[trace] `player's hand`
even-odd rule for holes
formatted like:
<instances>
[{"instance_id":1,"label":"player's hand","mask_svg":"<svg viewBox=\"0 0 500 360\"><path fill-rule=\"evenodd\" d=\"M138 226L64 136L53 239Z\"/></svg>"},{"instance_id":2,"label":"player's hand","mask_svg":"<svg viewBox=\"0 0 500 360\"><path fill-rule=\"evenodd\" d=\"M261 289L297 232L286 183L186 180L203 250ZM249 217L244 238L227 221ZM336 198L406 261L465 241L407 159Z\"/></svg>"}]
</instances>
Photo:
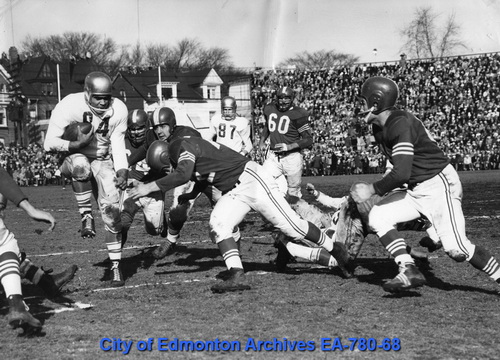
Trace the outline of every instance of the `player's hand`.
<instances>
[{"instance_id":1,"label":"player's hand","mask_svg":"<svg viewBox=\"0 0 500 360\"><path fill-rule=\"evenodd\" d=\"M318 192L315 188L313 184L309 183L307 183L306 188L306 189L310 195L312 195L316 197L318 196Z\"/></svg>"},{"instance_id":2,"label":"player's hand","mask_svg":"<svg viewBox=\"0 0 500 360\"><path fill-rule=\"evenodd\" d=\"M78 128L78 138L77 142L79 143L79 147L80 149L85 147L88 145L89 145L93 138L94 134L93 130L86 134L82 132L81 128Z\"/></svg>"},{"instance_id":3,"label":"player's hand","mask_svg":"<svg viewBox=\"0 0 500 360\"><path fill-rule=\"evenodd\" d=\"M278 143L280 144L276 144L274 149L272 150L277 153L286 152L290 150L288 145L284 143Z\"/></svg>"},{"instance_id":4,"label":"player's hand","mask_svg":"<svg viewBox=\"0 0 500 360\"><path fill-rule=\"evenodd\" d=\"M140 182L136 184L135 183L134 187L128 190L130 197L134 199L138 199L151 193L157 191L161 190L160 189L156 184L155 182L147 183L140 183Z\"/></svg>"},{"instance_id":5,"label":"player's hand","mask_svg":"<svg viewBox=\"0 0 500 360\"><path fill-rule=\"evenodd\" d=\"M41 222L49 223L50 225L48 230L51 231L55 228L56 222L53 216L49 213L45 211L40 210L34 207L30 204L28 200L24 200L19 203L19 207L25 211L33 220Z\"/></svg>"},{"instance_id":6,"label":"player's hand","mask_svg":"<svg viewBox=\"0 0 500 360\"><path fill-rule=\"evenodd\" d=\"M375 191L372 184L364 183L357 183L351 187L350 195L356 203L362 203L366 201L371 198L371 196L375 194Z\"/></svg>"},{"instance_id":7,"label":"player's hand","mask_svg":"<svg viewBox=\"0 0 500 360\"><path fill-rule=\"evenodd\" d=\"M127 188L128 182L128 170L126 169L118 169L120 170L116 171L116 176L114 180L115 184L116 187L122 190L124 190Z\"/></svg>"}]
</instances>

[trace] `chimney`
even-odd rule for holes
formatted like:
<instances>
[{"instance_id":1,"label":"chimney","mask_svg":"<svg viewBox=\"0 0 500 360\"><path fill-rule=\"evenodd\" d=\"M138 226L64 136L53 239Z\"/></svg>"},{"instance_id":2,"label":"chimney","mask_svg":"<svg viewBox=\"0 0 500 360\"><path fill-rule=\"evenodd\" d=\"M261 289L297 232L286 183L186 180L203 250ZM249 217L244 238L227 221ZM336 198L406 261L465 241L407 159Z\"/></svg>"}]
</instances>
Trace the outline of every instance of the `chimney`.
<instances>
[{"instance_id":1,"label":"chimney","mask_svg":"<svg viewBox=\"0 0 500 360\"><path fill-rule=\"evenodd\" d=\"M10 64L16 63L19 59L19 55L18 51L16 47L13 46L9 48L9 54Z\"/></svg>"}]
</instances>

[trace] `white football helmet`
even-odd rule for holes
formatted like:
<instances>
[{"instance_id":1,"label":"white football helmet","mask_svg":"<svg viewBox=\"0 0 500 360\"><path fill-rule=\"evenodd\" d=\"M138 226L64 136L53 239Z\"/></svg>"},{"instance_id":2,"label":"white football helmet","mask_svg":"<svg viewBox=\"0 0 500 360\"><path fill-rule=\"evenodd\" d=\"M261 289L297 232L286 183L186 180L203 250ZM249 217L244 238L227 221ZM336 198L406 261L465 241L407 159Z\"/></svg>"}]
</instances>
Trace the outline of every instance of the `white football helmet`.
<instances>
[{"instance_id":1,"label":"white football helmet","mask_svg":"<svg viewBox=\"0 0 500 360\"><path fill-rule=\"evenodd\" d=\"M112 82L109 76L104 73L96 71L90 73L86 76L84 84L85 100L90 109L97 115L101 116L107 112L112 106ZM103 103L103 105L96 105L96 97L102 97L106 99Z\"/></svg>"},{"instance_id":2,"label":"white football helmet","mask_svg":"<svg viewBox=\"0 0 500 360\"><path fill-rule=\"evenodd\" d=\"M221 110L222 116L225 120L230 121L235 119L236 117L236 110L237 108L236 101L234 98L230 96L225 96L221 101Z\"/></svg>"}]
</instances>

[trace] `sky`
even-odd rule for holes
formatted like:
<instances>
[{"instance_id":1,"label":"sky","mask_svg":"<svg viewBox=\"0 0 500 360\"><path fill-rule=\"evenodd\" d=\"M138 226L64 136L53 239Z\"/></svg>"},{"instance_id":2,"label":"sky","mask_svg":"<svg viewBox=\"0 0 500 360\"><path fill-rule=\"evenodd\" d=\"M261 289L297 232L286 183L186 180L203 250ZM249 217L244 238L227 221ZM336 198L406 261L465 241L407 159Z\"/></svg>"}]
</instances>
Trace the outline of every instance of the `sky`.
<instances>
[{"instance_id":1,"label":"sky","mask_svg":"<svg viewBox=\"0 0 500 360\"><path fill-rule=\"evenodd\" d=\"M462 28L462 39L468 46L458 54L470 54L500 51L500 0L0 0L0 51L7 52L10 46L22 47L22 42L27 36L40 37L64 33L68 31L89 32L112 38L119 44L163 44L174 45L183 38L195 38L205 47L220 47L228 49L233 64L237 67L274 67L284 60L304 51L332 50L357 56L361 62L381 62L398 60L404 42L399 32L414 18L415 9L430 6L438 16L438 23L443 25L450 14L455 14L456 21Z\"/></svg>"}]
</instances>

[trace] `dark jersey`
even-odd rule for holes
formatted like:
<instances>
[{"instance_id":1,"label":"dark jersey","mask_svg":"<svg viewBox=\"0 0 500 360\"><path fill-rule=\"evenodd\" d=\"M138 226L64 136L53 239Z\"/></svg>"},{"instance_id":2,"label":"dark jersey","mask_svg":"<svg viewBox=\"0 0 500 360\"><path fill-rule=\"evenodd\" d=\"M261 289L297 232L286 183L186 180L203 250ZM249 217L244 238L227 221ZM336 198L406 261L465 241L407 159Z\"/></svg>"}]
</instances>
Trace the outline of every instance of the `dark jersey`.
<instances>
[{"instance_id":1,"label":"dark jersey","mask_svg":"<svg viewBox=\"0 0 500 360\"><path fill-rule=\"evenodd\" d=\"M204 183L213 186L224 193L230 190L236 185L241 174L244 171L245 165L251 160L246 157L223 145L197 137L179 137L169 143L169 157L174 170L168 175L155 182L162 191L167 191L185 183L190 180L200 183Z\"/></svg>"},{"instance_id":2,"label":"dark jersey","mask_svg":"<svg viewBox=\"0 0 500 360\"><path fill-rule=\"evenodd\" d=\"M390 114L383 129L376 125L372 125L374 136L382 151L393 165L393 169L382 179L373 184L377 194L382 195L389 191L407 184L410 188L417 184L433 177L442 171L449 163L449 159L438 146L420 120L413 115L403 110L396 110Z\"/></svg>"},{"instance_id":3,"label":"dark jersey","mask_svg":"<svg viewBox=\"0 0 500 360\"><path fill-rule=\"evenodd\" d=\"M136 150L128 159L129 165L132 165L146 158L147 151L149 147L154 141L159 140L155 133L152 129L151 129L146 132L146 139L143 145ZM186 126L176 126L172 134L168 140L170 142L179 137L189 136L192 137L200 137L201 139L201 135L196 129Z\"/></svg>"},{"instance_id":4,"label":"dark jersey","mask_svg":"<svg viewBox=\"0 0 500 360\"><path fill-rule=\"evenodd\" d=\"M142 144L138 146L134 146L127 135L125 137L125 142L127 159L129 164L129 178L144 182L149 182L157 179L161 177L162 175L151 170L147 164L145 158L141 160L136 160L132 163L131 159L137 159L142 157L144 152L144 148ZM147 130L146 134L146 138L153 138L156 136L152 130Z\"/></svg>"},{"instance_id":5,"label":"dark jersey","mask_svg":"<svg viewBox=\"0 0 500 360\"><path fill-rule=\"evenodd\" d=\"M264 107L263 111L269 133L270 145L271 149L275 149L276 144L283 143L287 144L296 143L300 146L298 150L308 147L312 145L313 139L310 131L311 129L308 119L309 115L305 109L293 106L288 110L284 112L279 111L275 103L270 103Z\"/></svg>"}]
</instances>

